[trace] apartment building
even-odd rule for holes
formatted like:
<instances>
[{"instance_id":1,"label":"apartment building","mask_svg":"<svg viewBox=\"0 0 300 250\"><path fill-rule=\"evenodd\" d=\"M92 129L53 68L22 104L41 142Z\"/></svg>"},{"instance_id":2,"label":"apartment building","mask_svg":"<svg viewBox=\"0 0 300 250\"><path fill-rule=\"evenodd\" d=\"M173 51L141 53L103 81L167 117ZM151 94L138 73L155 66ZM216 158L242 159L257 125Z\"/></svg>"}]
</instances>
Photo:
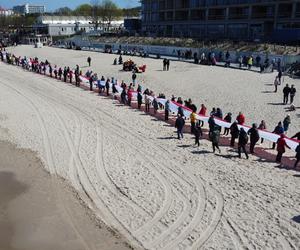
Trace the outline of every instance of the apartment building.
<instances>
[{"instance_id":1,"label":"apartment building","mask_svg":"<svg viewBox=\"0 0 300 250\"><path fill-rule=\"evenodd\" d=\"M29 14L44 14L46 9L44 5L38 5L28 4L27 2L27 4L15 6L13 7L13 11L20 14L24 15Z\"/></svg>"},{"instance_id":2,"label":"apartment building","mask_svg":"<svg viewBox=\"0 0 300 250\"><path fill-rule=\"evenodd\" d=\"M296 29L300 28L300 0L142 0L142 19L143 31L151 35L181 37L191 37L205 39L220 39L224 38L235 39L263 39L270 40L274 30L283 29Z\"/></svg>"},{"instance_id":3,"label":"apartment building","mask_svg":"<svg viewBox=\"0 0 300 250\"><path fill-rule=\"evenodd\" d=\"M0 6L0 16L12 16L14 14L13 10L9 9L5 9Z\"/></svg>"}]
</instances>

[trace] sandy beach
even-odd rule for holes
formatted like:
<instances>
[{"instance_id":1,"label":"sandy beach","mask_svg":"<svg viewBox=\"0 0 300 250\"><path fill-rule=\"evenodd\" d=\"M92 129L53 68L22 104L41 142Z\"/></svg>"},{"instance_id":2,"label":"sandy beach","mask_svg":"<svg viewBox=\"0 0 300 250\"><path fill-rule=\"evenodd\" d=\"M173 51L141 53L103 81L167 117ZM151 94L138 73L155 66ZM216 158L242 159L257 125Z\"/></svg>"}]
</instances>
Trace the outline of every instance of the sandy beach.
<instances>
[{"instance_id":1,"label":"sandy beach","mask_svg":"<svg viewBox=\"0 0 300 250\"><path fill-rule=\"evenodd\" d=\"M45 170L41 162L33 151L18 148L14 145L6 142L0 142L0 160L1 158L0 170L0 249L6 250L27 249L36 250L45 249L70 250L95 249L124 250L131 249L125 239L106 227L102 222L96 219L91 210L86 207L73 189L61 179L54 176L50 176Z\"/></svg>"},{"instance_id":2,"label":"sandy beach","mask_svg":"<svg viewBox=\"0 0 300 250\"><path fill-rule=\"evenodd\" d=\"M52 79L1 63L0 68L0 139L5 139L21 147L37 152L47 171L68 181L97 217L122 235L136 248L151 249L300 249L300 243L300 210L299 171L278 168L275 162L252 155L249 160L237 158L236 150L223 145L221 154L212 154L210 141L202 140L199 148L194 146L193 137L187 134L183 140L177 141L173 127L142 112L120 105L118 102ZM288 113L282 104L282 85L277 94L272 93L275 74L260 74L252 72L196 65L180 62L171 62L171 72L163 72L161 60L134 58L137 64L147 64L147 73L137 76L143 86L168 96L172 94L192 99L197 105L205 103L208 108L221 107L224 113L231 112L235 115L240 111L245 112L247 125L265 119L270 130ZM112 66L114 55L50 48L34 49L28 45L7 49L17 55L47 59L54 64L74 67L77 63L85 72L87 55L92 57L92 69L99 74L127 81L131 80L131 74L120 71L120 66ZM292 122L288 136L299 131L299 109L291 114ZM299 106L299 80L285 78L285 83L294 84L298 90L294 105Z\"/></svg>"}]
</instances>

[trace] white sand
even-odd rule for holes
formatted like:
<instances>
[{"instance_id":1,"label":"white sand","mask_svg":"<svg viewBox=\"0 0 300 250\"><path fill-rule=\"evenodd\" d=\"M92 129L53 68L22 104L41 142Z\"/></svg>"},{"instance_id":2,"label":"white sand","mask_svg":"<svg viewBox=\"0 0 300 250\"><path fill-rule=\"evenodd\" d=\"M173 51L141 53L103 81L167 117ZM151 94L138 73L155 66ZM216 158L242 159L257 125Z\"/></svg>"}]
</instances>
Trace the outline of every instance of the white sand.
<instances>
[{"instance_id":1,"label":"white sand","mask_svg":"<svg viewBox=\"0 0 300 250\"><path fill-rule=\"evenodd\" d=\"M226 147L222 147L222 155L216 156L210 153L211 149L208 141L203 140L199 149L192 146L193 142L190 136L181 141L169 139L175 136L173 128L138 111L117 105L113 105L113 101L45 77L26 72L16 67L0 64L0 138L8 139L22 146L38 152L50 172L55 173L69 180L99 217L109 225L115 227L134 244L151 249L300 249L300 225L291 218L300 215L300 179L296 172L273 168L277 165L251 155L249 161L236 159L236 152ZM139 63L145 62L147 66L147 73L138 77L145 79L144 87L149 87L158 92L191 98L198 104L205 102L208 107L217 106L224 107L224 112L230 111L236 113L241 110L245 112L248 121L266 120L269 126L274 125L286 115L282 105L267 105L267 103L278 103L282 101L281 93L261 93L266 90L273 90L273 86L264 85L273 82L274 75L268 75L181 63L171 62L171 73L161 72L161 62L151 59L134 58ZM94 70L106 76L114 76L119 79L129 80L132 75L120 71L120 66L111 66L114 56L109 55L49 48L37 49L25 46L12 49L18 55L36 56L61 65L85 65L87 55L92 55ZM292 114L292 124L290 133L296 132L299 127L299 110ZM298 84L296 80L286 79L287 82ZM299 96L297 92L296 105L299 105ZM197 101L198 96L205 98Z\"/></svg>"}]
</instances>

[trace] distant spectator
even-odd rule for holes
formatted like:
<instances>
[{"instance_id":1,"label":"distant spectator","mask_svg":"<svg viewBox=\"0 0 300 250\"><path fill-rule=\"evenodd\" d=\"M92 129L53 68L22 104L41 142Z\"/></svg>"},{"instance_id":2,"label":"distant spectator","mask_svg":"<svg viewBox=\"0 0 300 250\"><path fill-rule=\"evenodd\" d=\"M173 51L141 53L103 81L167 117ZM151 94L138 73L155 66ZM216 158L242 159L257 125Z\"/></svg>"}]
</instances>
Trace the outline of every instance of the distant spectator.
<instances>
[{"instance_id":1,"label":"distant spectator","mask_svg":"<svg viewBox=\"0 0 300 250\"><path fill-rule=\"evenodd\" d=\"M276 93L278 88L279 83L280 85L278 77L276 76L274 82L274 86L275 88L274 92Z\"/></svg>"},{"instance_id":2,"label":"distant spectator","mask_svg":"<svg viewBox=\"0 0 300 250\"><path fill-rule=\"evenodd\" d=\"M278 75L277 75L279 80L279 84L281 84L282 72L282 71L280 68L278 71Z\"/></svg>"},{"instance_id":3,"label":"distant spectator","mask_svg":"<svg viewBox=\"0 0 300 250\"><path fill-rule=\"evenodd\" d=\"M291 89L287 83L286 85L283 89L283 104L287 104L288 102L288 98L291 91Z\"/></svg>"},{"instance_id":4,"label":"distant spectator","mask_svg":"<svg viewBox=\"0 0 300 250\"><path fill-rule=\"evenodd\" d=\"M295 95L296 93L296 89L293 84L292 86L291 84L290 95L290 104L293 104Z\"/></svg>"},{"instance_id":5,"label":"distant spectator","mask_svg":"<svg viewBox=\"0 0 300 250\"><path fill-rule=\"evenodd\" d=\"M91 66L91 57L88 57L87 60L89 67Z\"/></svg>"}]
</instances>

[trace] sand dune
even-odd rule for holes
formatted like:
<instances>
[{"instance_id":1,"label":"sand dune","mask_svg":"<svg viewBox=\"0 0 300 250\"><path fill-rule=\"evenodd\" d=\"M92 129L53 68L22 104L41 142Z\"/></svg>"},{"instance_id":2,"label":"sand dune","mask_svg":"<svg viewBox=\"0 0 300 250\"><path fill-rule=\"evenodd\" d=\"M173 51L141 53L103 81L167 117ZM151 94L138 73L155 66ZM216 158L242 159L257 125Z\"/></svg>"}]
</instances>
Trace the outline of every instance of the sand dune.
<instances>
[{"instance_id":1,"label":"sand dune","mask_svg":"<svg viewBox=\"0 0 300 250\"><path fill-rule=\"evenodd\" d=\"M202 140L200 148L194 148L192 138L188 134L182 142L174 139L174 129L166 124L131 108L121 106L111 100L55 80L24 71L19 68L1 64L0 69L0 113L2 118L0 122L0 136L39 153L48 171L67 179L82 195L98 217L124 234L134 245L149 249L299 249L300 224L294 218L300 215L299 176L297 172L274 168L275 164L252 155L249 161L236 158L236 152L224 146L220 155L212 155L209 141ZM137 59L139 63L146 62L149 70L145 75L139 76L145 81L143 85L158 91L193 98L197 104L204 102L210 107L213 105L227 108L224 112L246 110L247 120L257 121L265 117L269 124L274 124L286 114L282 106L265 104L282 101L280 93L276 95L260 93L273 87L265 85L273 82L273 75L261 75L249 72L234 71L218 68L196 66L177 62L172 63L172 72L168 73L159 71L158 61L151 59ZM113 75L119 79L129 80L130 75L119 71L119 67L112 66L113 56L108 55L48 48L38 50L25 46L12 49L17 54L45 58L60 65L85 65L86 56L92 54L94 70L106 76ZM292 115L291 134L300 128L297 113ZM197 96L203 96L204 100L197 100Z\"/></svg>"}]
</instances>

